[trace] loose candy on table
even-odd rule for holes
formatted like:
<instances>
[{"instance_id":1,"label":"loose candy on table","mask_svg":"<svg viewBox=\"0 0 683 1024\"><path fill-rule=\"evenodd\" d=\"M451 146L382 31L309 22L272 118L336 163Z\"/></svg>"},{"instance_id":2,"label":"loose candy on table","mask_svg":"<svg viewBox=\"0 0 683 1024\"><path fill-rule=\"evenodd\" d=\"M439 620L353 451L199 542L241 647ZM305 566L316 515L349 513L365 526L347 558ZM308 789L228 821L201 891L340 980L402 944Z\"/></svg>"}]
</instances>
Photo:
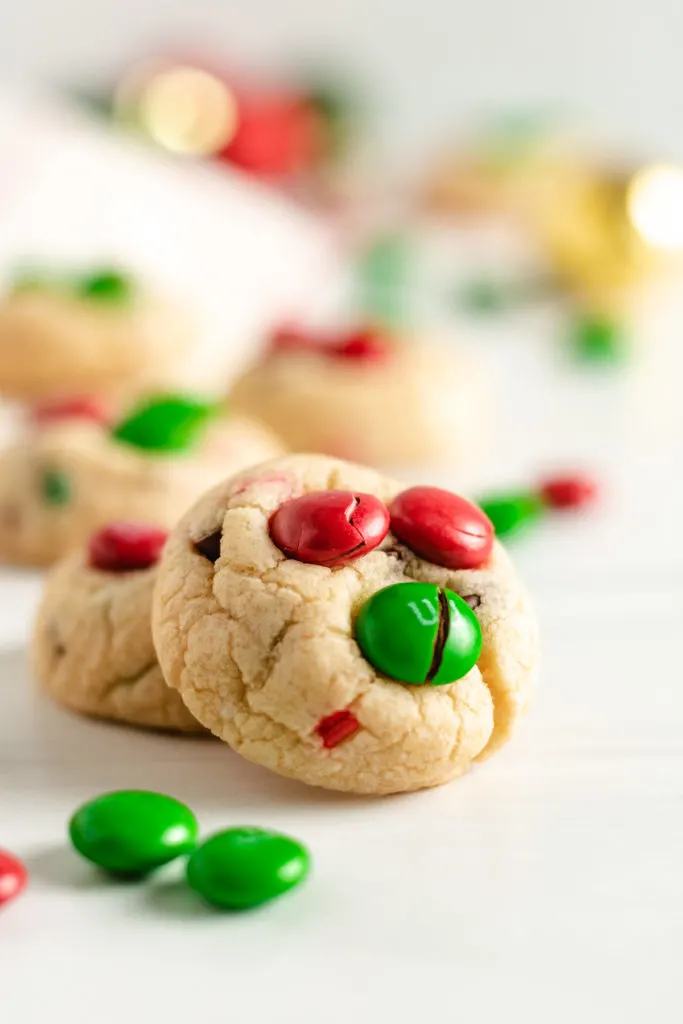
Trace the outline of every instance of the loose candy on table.
<instances>
[{"instance_id":1,"label":"loose candy on table","mask_svg":"<svg viewBox=\"0 0 683 1024\"><path fill-rule=\"evenodd\" d=\"M18 896L25 889L28 879L28 873L24 864L8 851L0 849L0 906L9 902Z\"/></svg>"},{"instance_id":2,"label":"loose candy on table","mask_svg":"<svg viewBox=\"0 0 683 1024\"><path fill-rule=\"evenodd\" d=\"M161 453L186 451L199 441L208 423L218 412L218 405L188 396L168 394L147 399L112 429L112 436L117 440L137 448Z\"/></svg>"},{"instance_id":3,"label":"loose candy on table","mask_svg":"<svg viewBox=\"0 0 683 1024\"><path fill-rule=\"evenodd\" d=\"M69 836L76 850L86 859L109 873L124 876L142 876L194 849L197 841L198 825L195 816L187 806L169 796L145 790L122 790L104 794L85 804L75 812L69 824Z\"/></svg>"},{"instance_id":4,"label":"loose candy on table","mask_svg":"<svg viewBox=\"0 0 683 1024\"><path fill-rule=\"evenodd\" d=\"M121 573L146 569L157 563L168 536L168 531L155 525L130 521L120 521L108 525L97 532L91 537L88 547L89 564L93 568L108 572Z\"/></svg>"},{"instance_id":5,"label":"loose candy on table","mask_svg":"<svg viewBox=\"0 0 683 1024\"><path fill-rule=\"evenodd\" d=\"M484 511L465 499L449 491L429 486L417 486L401 492L390 505L391 528L395 535L418 555L435 564L454 569L477 568L487 561L493 547L493 526Z\"/></svg>"},{"instance_id":6,"label":"loose candy on table","mask_svg":"<svg viewBox=\"0 0 683 1024\"><path fill-rule=\"evenodd\" d=\"M579 473L565 474L546 478L540 481L538 488L539 495L548 507L555 510L572 510L581 509L593 504L597 497L599 488L595 479L587 473Z\"/></svg>"},{"instance_id":7,"label":"loose candy on table","mask_svg":"<svg viewBox=\"0 0 683 1024\"><path fill-rule=\"evenodd\" d=\"M500 538L512 536L537 520L542 516L545 510L545 504L540 495L532 492L514 493L497 495L481 500L480 505L481 509L492 523L496 536Z\"/></svg>"},{"instance_id":8,"label":"loose candy on table","mask_svg":"<svg viewBox=\"0 0 683 1024\"><path fill-rule=\"evenodd\" d=\"M343 565L370 552L382 542L389 529L389 513L385 505L373 495L339 490L330 490L310 493L287 501L272 515L270 522L270 535L273 543L289 557L304 562L331 567Z\"/></svg>"},{"instance_id":9,"label":"loose candy on table","mask_svg":"<svg viewBox=\"0 0 683 1024\"><path fill-rule=\"evenodd\" d=\"M614 318L605 314L581 313L572 323L570 336L573 349L579 359L586 362L612 364L624 361L627 353L624 326Z\"/></svg>"},{"instance_id":10,"label":"loose candy on table","mask_svg":"<svg viewBox=\"0 0 683 1024\"><path fill-rule=\"evenodd\" d=\"M259 828L229 828L212 836L200 845L190 857L187 866L187 881L191 888L212 905L222 909L239 910L255 907L279 896L303 882L310 870L310 853L300 842L286 835Z\"/></svg>"},{"instance_id":11,"label":"loose candy on table","mask_svg":"<svg viewBox=\"0 0 683 1024\"><path fill-rule=\"evenodd\" d=\"M383 674L404 683L441 685L453 682L467 674L476 663L481 651L482 641L481 627L473 611L463 599L453 592L428 583L406 582L392 585L377 592L362 606L356 622L356 639L365 658Z\"/></svg>"}]
</instances>

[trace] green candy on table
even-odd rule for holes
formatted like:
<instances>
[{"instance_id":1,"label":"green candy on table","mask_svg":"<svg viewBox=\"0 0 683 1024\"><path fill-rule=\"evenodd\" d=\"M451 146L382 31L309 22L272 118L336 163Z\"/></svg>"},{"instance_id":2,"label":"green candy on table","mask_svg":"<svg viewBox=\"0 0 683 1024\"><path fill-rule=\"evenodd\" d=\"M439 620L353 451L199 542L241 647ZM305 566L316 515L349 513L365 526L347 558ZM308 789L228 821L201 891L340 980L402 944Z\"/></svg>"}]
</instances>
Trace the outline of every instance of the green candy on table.
<instances>
[{"instance_id":1,"label":"green candy on table","mask_svg":"<svg viewBox=\"0 0 683 1024\"><path fill-rule=\"evenodd\" d=\"M56 506L64 506L70 502L72 491L71 484L68 476L63 472L53 469L45 469L42 473L40 482L41 492L46 504Z\"/></svg>"},{"instance_id":2,"label":"green candy on table","mask_svg":"<svg viewBox=\"0 0 683 1024\"><path fill-rule=\"evenodd\" d=\"M592 314L580 314L573 322L571 330L571 340L576 356L583 361L587 362L611 364L623 361L626 355L625 332L622 324L606 315Z\"/></svg>"},{"instance_id":3,"label":"green candy on table","mask_svg":"<svg viewBox=\"0 0 683 1024\"><path fill-rule=\"evenodd\" d=\"M258 828L240 827L219 832L202 843L191 856L187 865L187 880L190 887L211 904L222 909L242 910L257 906L281 895L302 882L310 871L310 854L300 842L283 834Z\"/></svg>"},{"instance_id":4,"label":"green candy on table","mask_svg":"<svg viewBox=\"0 0 683 1024\"><path fill-rule=\"evenodd\" d=\"M86 859L108 872L123 876L142 876L182 855L190 853L196 846L198 826L195 816L187 806L169 796L145 790L122 790L104 794L85 804L74 813L69 824L69 836L76 850Z\"/></svg>"},{"instance_id":5,"label":"green candy on table","mask_svg":"<svg viewBox=\"0 0 683 1024\"><path fill-rule=\"evenodd\" d=\"M545 510L545 505L541 497L533 493L522 492L505 495L495 496L478 502L479 507L492 522L497 537L501 538L513 535L541 517Z\"/></svg>"},{"instance_id":6,"label":"green candy on table","mask_svg":"<svg viewBox=\"0 0 683 1024\"><path fill-rule=\"evenodd\" d=\"M75 291L78 296L104 304L119 306L129 304L134 296L135 290L133 279L119 270L104 268L79 277L75 282Z\"/></svg>"},{"instance_id":7,"label":"green candy on table","mask_svg":"<svg viewBox=\"0 0 683 1024\"><path fill-rule=\"evenodd\" d=\"M430 583L410 582L394 584L375 593L361 608L356 624L356 639L365 658L382 673L403 683L443 685L464 677L476 663L481 651L482 641L481 627L472 609L459 595Z\"/></svg>"},{"instance_id":8,"label":"green candy on table","mask_svg":"<svg viewBox=\"0 0 683 1024\"><path fill-rule=\"evenodd\" d=\"M200 438L207 424L218 412L218 405L183 395L162 395L145 401L112 429L112 436L119 441L140 449L158 452L181 452L190 449Z\"/></svg>"}]
</instances>

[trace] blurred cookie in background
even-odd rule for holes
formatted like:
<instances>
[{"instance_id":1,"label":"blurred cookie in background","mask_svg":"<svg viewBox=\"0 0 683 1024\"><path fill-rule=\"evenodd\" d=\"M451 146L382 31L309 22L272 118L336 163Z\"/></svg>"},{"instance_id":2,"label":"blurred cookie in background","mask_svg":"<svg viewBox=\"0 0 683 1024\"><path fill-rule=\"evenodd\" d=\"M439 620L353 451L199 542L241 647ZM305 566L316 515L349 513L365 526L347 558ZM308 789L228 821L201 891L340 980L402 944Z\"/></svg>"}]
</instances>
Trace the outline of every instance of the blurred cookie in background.
<instances>
[{"instance_id":1,"label":"blurred cookie in background","mask_svg":"<svg viewBox=\"0 0 683 1024\"><path fill-rule=\"evenodd\" d=\"M197 338L198 328L190 312L171 299L152 295L132 275L118 268L96 268L82 273L27 271L18 275L0 306L0 396L21 399L41 398L58 392L73 393L87 391L131 393L145 385L161 387Z\"/></svg>"},{"instance_id":2,"label":"blurred cookie in background","mask_svg":"<svg viewBox=\"0 0 683 1024\"><path fill-rule=\"evenodd\" d=\"M217 405L192 396L166 394L145 399L114 422L109 421L105 406L91 398L63 400L34 408L31 422L24 434L0 454L0 560L11 564L48 565L81 543L97 528L116 519L139 519L162 526L172 526L197 497L222 477L282 453L284 448L269 430L240 416L232 416Z\"/></svg>"},{"instance_id":3,"label":"blurred cookie in background","mask_svg":"<svg viewBox=\"0 0 683 1024\"><path fill-rule=\"evenodd\" d=\"M237 380L228 398L232 410L263 421L295 452L319 452L379 466L405 466L427 464L462 464L480 452L488 413L487 389L478 365L468 353L414 335L362 328L334 335L288 327L274 334L265 353Z\"/></svg>"}]
</instances>

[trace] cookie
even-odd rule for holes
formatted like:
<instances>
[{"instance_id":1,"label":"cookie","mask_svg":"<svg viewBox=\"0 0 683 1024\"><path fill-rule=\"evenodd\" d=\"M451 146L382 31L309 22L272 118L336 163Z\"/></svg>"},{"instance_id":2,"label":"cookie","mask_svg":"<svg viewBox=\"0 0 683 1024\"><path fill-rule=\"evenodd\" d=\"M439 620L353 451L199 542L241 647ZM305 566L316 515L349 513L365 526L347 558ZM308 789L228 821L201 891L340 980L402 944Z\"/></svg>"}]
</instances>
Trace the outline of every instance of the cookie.
<instances>
[{"instance_id":1,"label":"cookie","mask_svg":"<svg viewBox=\"0 0 683 1024\"><path fill-rule=\"evenodd\" d=\"M472 458L482 444L486 389L477 366L468 356L450 347L410 338L392 338L364 330L332 341L297 331L278 334L266 354L236 382L230 396L230 407L267 423L294 452L319 452L377 466L406 466L427 463L461 463Z\"/></svg>"},{"instance_id":2,"label":"cookie","mask_svg":"<svg viewBox=\"0 0 683 1024\"><path fill-rule=\"evenodd\" d=\"M47 693L60 704L79 713L151 728L187 732L203 732L176 692L167 688L156 657L150 629L150 610L159 549L164 539L163 530L130 523L120 524L99 540L99 557L106 569L93 564L93 554L98 557L97 536L89 548L72 553L49 573L34 629L32 655L36 676ZM133 551L132 561L122 561L122 543L116 544L115 529Z\"/></svg>"},{"instance_id":3,"label":"cookie","mask_svg":"<svg viewBox=\"0 0 683 1024\"><path fill-rule=\"evenodd\" d=\"M33 399L59 392L94 391L120 392L147 384L158 386L169 380L169 372L186 353L196 335L197 327L188 311L171 300L158 298L145 292L127 277L111 272L96 272L69 280L31 280L23 282L6 296L0 307L0 394L10 398Z\"/></svg>"},{"instance_id":4,"label":"cookie","mask_svg":"<svg viewBox=\"0 0 683 1024\"><path fill-rule=\"evenodd\" d=\"M528 705L534 684L538 648L536 622L528 597L484 514L458 496L428 488L410 489L369 469L333 458L295 454L261 465L216 486L187 513L173 531L164 550L155 589L152 618L154 641L164 675L195 717L245 758L308 784L357 793L386 794L439 785L462 774L476 760L490 756L508 740Z\"/></svg>"},{"instance_id":5,"label":"cookie","mask_svg":"<svg viewBox=\"0 0 683 1024\"><path fill-rule=\"evenodd\" d=\"M195 437L182 435L168 423L156 424L145 417L146 404L113 427L87 415L64 413L66 402L57 416L39 417L27 434L0 454L0 560L12 564L47 565L84 542L96 528L115 519L134 518L170 527L199 495L227 474L281 453L283 448L267 429L242 417L220 416L202 424L194 421ZM165 431L174 447L170 450L163 447ZM189 431L191 420L176 423Z\"/></svg>"}]
</instances>

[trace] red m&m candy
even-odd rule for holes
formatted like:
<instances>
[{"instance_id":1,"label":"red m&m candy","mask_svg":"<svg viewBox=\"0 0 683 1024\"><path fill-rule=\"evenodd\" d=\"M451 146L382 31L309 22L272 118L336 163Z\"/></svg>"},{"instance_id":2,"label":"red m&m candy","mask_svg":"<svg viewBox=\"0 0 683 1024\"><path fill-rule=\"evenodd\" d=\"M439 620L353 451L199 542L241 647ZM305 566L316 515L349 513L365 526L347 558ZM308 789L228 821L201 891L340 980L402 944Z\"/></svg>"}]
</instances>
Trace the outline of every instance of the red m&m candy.
<instances>
[{"instance_id":1,"label":"red m&m candy","mask_svg":"<svg viewBox=\"0 0 683 1024\"><path fill-rule=\"evenodd\" d=\"M339 358L361 362L378 362L386 360L391 354L392 349L391 344L386 338L377 332L370 329L362 329L351 334L335 344L332 350L333 354Z\"/></svg>"},{"instance_id":2,"label":"red m&m candy","mask_svg":"<svg viewBox=\"0 0 683 1024\"><path fill-rule=\"evenodd\" d=\"M162 528L153 525L128 521L122 521L110 524L93 535L89 544L89 564L94 568L109 572L127 572L149 568L157 562L169 533Z\"/></svg>"},{"instance_id":3,"label":"red m&m candy","mask_svg":"<svg viewBox=\"0 0 683 1024\"><path fill-rule=\"evenodd\" d=\"M11 854L0 849L0 905L7 903L20 894L25 887L28 879L28 874L24 864Z\"/></svg>"},{"instance_id":4,"label":"red m&m candy","mask_svg":"<svg viewBox=\"0 0 683 1024\"><path fill-rule=\"evenodd\" d=\"M92 396L77 396L66 399L48 401L36 405L32 411L32 419L36 424L41 425L53 421L64 419L84 419L104 425L108 424L110 418L108 410L100 400Z\"/></svg>"},{"instance_id":5,"label":"red m&m candy","mask_svg":"<svg viewBox=\"0 0 683 1024\"><path fill-rule=\"evenodd\" d=\"M381 543L389 530L389 513L385 505L373 495L339 490L332 490L311 493L285 502L270 518L270 538L287 556L301 561L330 567L342 565L371 551Z\"/></svg>"},{"instance_id":6,"label":"red m&m candy","mask_svg":"<svg viewBox=\"0 0 683 1024\"><path fill-rule=\"evenodd\" d=\"M576 473L546 478L540 482L538 490L540 496L546 505L554 509L580 509L590 504L596 499L598 488L595 480L585 473Z\"/></svg>"},{"instance_id":7,"label":"red m&m candy","mask_svg":"<svg viewBox=\"0 0 683 1024\"><path fill-rule=\"evenodd\" d=\"M487 560L492 550L494 534L491 522L478 507L458 495L435 487L417 486L400 493L391 504L391 528L397 537L419 556L435 564L453 569L477 568Z\"/></svg>"}]
</instances>

